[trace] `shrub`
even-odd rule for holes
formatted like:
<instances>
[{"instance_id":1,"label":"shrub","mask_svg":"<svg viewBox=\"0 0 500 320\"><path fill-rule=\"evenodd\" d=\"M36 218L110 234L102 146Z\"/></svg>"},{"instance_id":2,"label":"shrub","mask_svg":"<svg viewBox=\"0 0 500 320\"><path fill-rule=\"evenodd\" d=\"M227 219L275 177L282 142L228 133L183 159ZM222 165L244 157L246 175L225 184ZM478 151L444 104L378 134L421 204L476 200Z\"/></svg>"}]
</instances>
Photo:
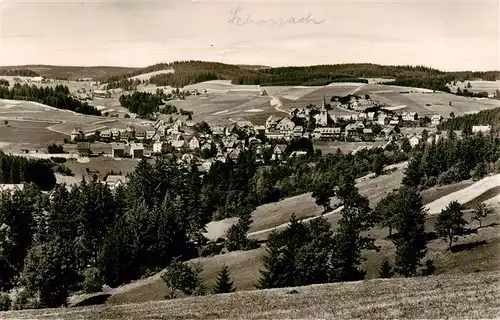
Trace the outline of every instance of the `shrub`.
<instances>
[{"instance_id":1,"label":"shrub","mask_svg":"<svg viewBox=\"0 0 500 320\"><path fill-rule=\"evenodd\" d=\"M422 272L422 275L426 276L434 274L434 273L436 269L432 259L431 261L430 259L425 262L425 266Z\"/></svg>"},{"instance_id":2,"label":"shrub","mask_svg":"<svg viewBox=\"0 0 500 320\"><path fill-rule=\"evenodd\" d=\"M90 267L85 270L84 273L83 290L87 293L92 293L101 291L103 286L104 282L100 275L99 270L95 267Z\"/></svg>"},{"instance_id":3,"label":"shrub","mask_svg":"<svg viewBox=\"0 0 500 320\"><path fill-rule=\"evenodd\" d=\"M165 282L170 289L180 291L187 295L203 295L206 291L206 287L200 277L202 270L201 266L193 265L189 265L186 263L181 262L178 258L175 258L169 266L166 271L161 277Z\"/></svg>"},{"instance_id":4,"label":"shrub","mask_svg":"<svg viewBox=\"0 0 500 320\"><path fill-rule=\"evenodd\" d=\"M6 293L0 293L0 311L6 311L10 310L12 303L12 302L8 294Z\"/></svg>"},{"instance_id":5,"label":"shrub","mask_svg":"<svg viewBox=\"0 0 500 320\"><path fill-rule=\"evenodd\" d=\"M22 290L17 293L17 294L11 306L11 310L36 309L40 308L40 303L26 290Z\"/></svg>"}]
</instances>

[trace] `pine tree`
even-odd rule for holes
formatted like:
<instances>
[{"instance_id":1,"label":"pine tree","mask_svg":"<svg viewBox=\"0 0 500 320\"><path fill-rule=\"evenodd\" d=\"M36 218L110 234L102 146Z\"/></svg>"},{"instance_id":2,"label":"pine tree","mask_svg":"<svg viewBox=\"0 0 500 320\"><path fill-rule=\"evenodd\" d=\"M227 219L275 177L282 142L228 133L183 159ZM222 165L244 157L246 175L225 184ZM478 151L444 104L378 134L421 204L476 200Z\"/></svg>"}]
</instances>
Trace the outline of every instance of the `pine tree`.
<instances>
[{"instance_id":1,"label":"pine tree","mask_svg":"<svg viewBox=\"0 0 500 320\"><path fill-rule=\"evenodd\" d=\"M213 293L217 294L234 292L236 290L233 286L233 283L230 278L229 268L225 265L224 265L219 272L217 276L216 283L213 289Z\"/></svg>"},{"instance_id":2,"label":"pine tree","mask_svg":"<svg viewBox=\"0 0 500 320\"><path fill-rule=\"evenodd\" d=\"M425 220L426 214L423 206L422 199L416 188L402 186L398 192L397 199L395 222L395 227L398 232L395 236L394 242L396 246L396 254L395 271L400 274L406 277L415 276L421 260L425 255L427 251L427 243L425 229Z\"/></svg>"},{"instance_id":3,"label":"pine tree","mask_svg":"<svg viewBox=\"0 0 500 320\"><path fill-rule=\"evenodd\" d=\"M421 161L422 157L421 154L417 154L413 159L409 161L408 165L405 171L405 175L402 182L403 184L408 186L417 187L419 186L422 179L423 175L421 171Z\"/></svg>"},{"instance_id":4,"label":"pine tree","mask_svg":"<svg viewBox=\"0 0 500 320\"><path fill-rule=\"evenodd\" d=\"M379 277L382 278L391 278L394 274L392 267L387 258L384 258L379 270Z\"/></svg>"}]
</instances>

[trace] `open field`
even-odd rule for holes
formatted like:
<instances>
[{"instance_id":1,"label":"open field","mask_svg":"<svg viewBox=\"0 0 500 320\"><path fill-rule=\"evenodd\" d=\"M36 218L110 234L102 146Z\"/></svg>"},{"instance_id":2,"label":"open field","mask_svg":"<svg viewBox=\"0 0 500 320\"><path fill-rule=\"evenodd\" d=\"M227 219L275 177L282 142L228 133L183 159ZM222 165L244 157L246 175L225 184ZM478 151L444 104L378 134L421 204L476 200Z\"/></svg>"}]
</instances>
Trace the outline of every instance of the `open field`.
<instances>
[{"instance_id":1,"label":"open field","mask_svg":"<svg viewBox=\"0 0 500 320\"><path fill-rule=\"evenodd\" d=\"M494 108L500 106L500 101L496 100L468 98L442 92L433 92L428 90L415 88L381 85L364 85L356 94L360 95L369 94L371 99L380 101L388 104L392 106L399 106L403 105L407 106L400 111L411 111L419 113L419 115L426 115L439 114L444 117L449 117L449 113L453 111L456 116L462 115L468 112L477 111ZM449 104L450 100L452 104L450 108Z\"/></svg>"},{"instance_id":2,"label":"open field","mask_svg":"<svg viewBox=\"0 0 500 320\"><path fill-rule=\"evenodd\" d=\"M493 81L473 80L472 81L458 82L457 81L457 85L449 85L451 91L456 92L458 87L462 90L466 88L469 91L476 93L482 92L486 92L490 94L495 94L496 90L500 90L500 80ZM471 88L467 88L467 83L471 83Z\"/></svg>"},{"instance_id":3,"label":"open field","mask_svg":"<svg viewBox=\"0 0 500 320\"><path fill-rule=\"evenodd\" d=\"M55 124L52 122L42 122L22 121L8 120L8 125L3 124L4 119L0 113L0 149L7 151L34 148L38 149L54 143L61 143L67 136L63 134L49 130L48 127Z\"/></svg>"},{"instance_id":4,"label":"open field","mask_svg":"<svg viewBox=\"0 0 500 320\"><path fill-rule=\"evenodd\" d=\"M429 211L429 214L436 214L446 207L449 203L453 201L457 201L462 204L464 204L470 201L483 194L488 194L492 198L499 194L494 192L486 193L490 190L499 190L496 188L500 186L500 174L491 176L487 177L467 187L454 192L440 198L426 205L426 207ZM488 200L487 198L482 201Z\"/></svg>"},{"instance_id":5,"label":"open field","mask_svg":"<svg viewBox=\"0 0 500 320\"><path fill-rule=\"evenodd\" d=\"M257 319L324 318L366 318L374 319L395 318L450 318L454 319L497 318L500 313L498 302L500 291L498 284L500 272L482 272L484 273L443 275L417 278L380 279L346 283L315 285L294 288L297 294L290 294L291 288L243 292L172 300L113 306L99 306L59 309L32 310L1 313L3 319L47 319L51 318L64 319L220 319L236 318Z\"/></svg>"},{"instance_id":6,"label":"open field","mask_svg":"<svg viewBox=\"0 0 500 320\"><path fill-rule=\"evenodd\" d=\"M175 71L172 69L168 69L170 70L163 70L155 71L147 73L142 74L128 78L130 80L139 80L143 81L148 80L152 77L157 75L164 74L172 73Z\"/></svg>"},{"instance_id":7,"label":"open field","mask_svg":"<svg viewBox=\"0 0 500 320\"><path fill-rule=\"evenodd\" d=\"M85 132L91 132L97 130L103 130L111 128L125 128L130 125L134 125L137 128L146 128L151 122L135 119L113 118L85 115L66 110L62 110L34 102L5 100L0 100L0 122L7 120L12 126L5 128L0 128L1 132L0 141L15 143L20 143L24 140L34 146L46 146L47 142L50 143L56 142L61 143L64 138L69 138L70 133L75 127L79 127Z\"/></svg>"}]
</instances>

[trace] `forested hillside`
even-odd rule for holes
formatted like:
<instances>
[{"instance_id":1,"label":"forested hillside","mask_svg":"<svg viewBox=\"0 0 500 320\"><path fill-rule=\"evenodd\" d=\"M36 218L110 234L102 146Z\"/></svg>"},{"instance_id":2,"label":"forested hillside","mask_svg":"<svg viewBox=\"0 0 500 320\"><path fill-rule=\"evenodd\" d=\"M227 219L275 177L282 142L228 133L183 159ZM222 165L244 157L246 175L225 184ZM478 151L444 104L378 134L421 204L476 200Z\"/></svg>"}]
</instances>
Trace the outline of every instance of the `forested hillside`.
<instances>
[{"instance_id":1,"label":"forested hillside","mask_svg":"<svg viewBox=\"0 0 500 320\"><path fill-rule=\"evenodd\" d=\"M67 86L58 85L54 88L44 87L38 87L34 85L30 86L26 84L22 85L17 82L11 90L8 87L0 86L0 99L23 100L36 102L60 109L73 111L79 113L91 115L101 115L101 112L94 107L84 102L82 102L69 96L69 90Z\"/></svg>"},{"instance_id":2,"label":"forested hillside","mask_svg":"<svg viewBox=\"0 0 500 320\"><path fill-rule=\"evenodd\" d=\"M46 160L29 160L23 157L20 157L7 155L0 151L0 184L17 184L25 182L27 183L32 182L43 190L51 190L54 186L56 182L51 163Z\"/></svg>"},{"instance_id":3,"label":"forested hillside","mask_svg":"<svg viewBox=\"0 0 500 320\"><path fill-rule=\"evenodd\" d=\"M366 82L362 78L395 78L394 85L405 85L445 91L449 91L444 84L456 80L477 78L481 77L489 80L498 78L498 72L460 72L448 73L435 69L419 66L386 66L374 64L349 64L321 65L302 67L286 67L250 69L228 64L198 61L178 61L178 62L158 64L123 75L109 78L108 82L118 82L129 77L154 71L173 69L174 73L156 75L150 79L150 83L162 86L182 87L186 85L209 80L231 80L234 84L267 86L286 85L315 85L320 86L335 82Z\"/></svg>"},{"instance_id":4,"label":"forested hillside","mask_svg":"<svg viewBox=\"0 0 500 320\"><path fill-rule=\"evenodd\" d=\"M495 129L500 128L500 108L495 108L481 111L475 114L470 114L457 117L449 119L438 126L438 130L460 130L471 131L473 125L491 125Z\"/></svg>"}]
</instances>

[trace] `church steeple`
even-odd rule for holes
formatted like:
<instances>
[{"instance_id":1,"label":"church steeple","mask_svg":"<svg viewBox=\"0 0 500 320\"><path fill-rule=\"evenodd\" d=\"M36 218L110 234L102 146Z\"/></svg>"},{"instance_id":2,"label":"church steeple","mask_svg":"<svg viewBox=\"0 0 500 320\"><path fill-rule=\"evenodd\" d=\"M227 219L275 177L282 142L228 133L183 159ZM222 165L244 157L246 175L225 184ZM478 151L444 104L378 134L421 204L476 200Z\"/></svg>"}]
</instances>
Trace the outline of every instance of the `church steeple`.
<instances>
[{"instance_id":1,"label":"church steeple","mask_svg":"<svg viewBox=\"0 0 500 320\"><path fill-rule=\"evenodd\" d=\"M322 108L325 109L326 109L326 104L327 106L326 102L326 99L324 94L323 96Z\"/></svg>"}]
</instances>

